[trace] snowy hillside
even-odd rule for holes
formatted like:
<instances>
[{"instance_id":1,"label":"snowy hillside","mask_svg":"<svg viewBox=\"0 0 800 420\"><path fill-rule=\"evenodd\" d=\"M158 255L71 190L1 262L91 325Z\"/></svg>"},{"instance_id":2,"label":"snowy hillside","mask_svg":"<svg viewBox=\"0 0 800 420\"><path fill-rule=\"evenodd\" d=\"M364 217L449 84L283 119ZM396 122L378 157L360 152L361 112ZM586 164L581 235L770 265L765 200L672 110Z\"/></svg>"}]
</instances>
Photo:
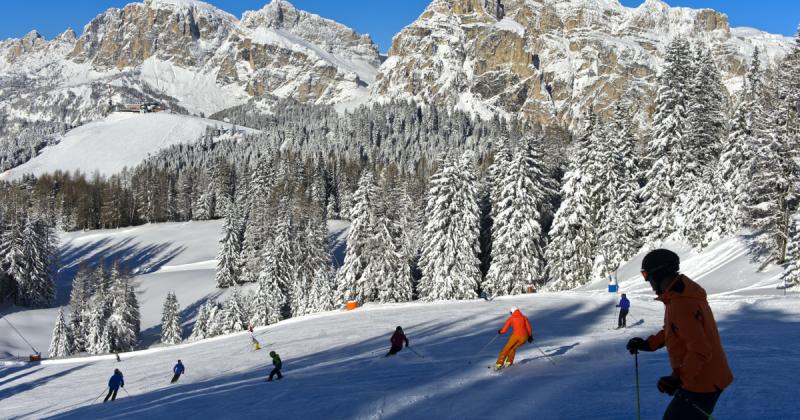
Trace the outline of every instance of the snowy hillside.
<instances>
[{"instance_id":1,"label":"snowy hillside","mask_svg":"<svg viewBox=\"0 0 800 420\"><path fill-rule=\"evenodd\" d=\"M0 180L14 180L26 174L39 175L57 170L70 171L79 170L88 174L98 171L105 176L119 172L125 167L133 167L149 155L172 145L198 141L208 127L226 129L232 129L232 125L218 121L189 116L166 113L137 114L133 113L114 113L102 120L84 125L67 132L57 145L44 148L38 156L24 164L0 174ZM252 132L252 130L236 128L240 131Z\"/></svg>"},{"instance_id":2,"label":"snowy hillside","mask_svg":"<svg viewBox=\"0 0 800 420\"><path fill-rule=\"evenodd\" d=\"M161 308L166 294L170 291L176 291L182 311L186 336L201 304L206 300L225 296L226 292L216 289L214 280L222 221L202 222L173 223L155 224L123 229L65 233L61 239L61 268L57 282L57 305L67 305L71 288L71 282L81 261L96 261L100 258L111 260L119 259L122 264L131 268L136 276L135 280L139 286L142 321L143 345L148 346L155 343L160 332ZM49 309L25 310L7 315L11 321L36 348L46 353L50 340L54 320L58 311L58 307ZM2 322L0 326L0 358L30 354L30 349L6 323ZM329 226L335 264L343 259L344 244L348 223L340 221L330 221Z\"/></svg>"},{"instance_id":3,"label":"snowy hillside","mask_svg":"<svg viewBox=\"0 0 800 420\"><path fill-rule=\"evenodd\" d=\"M260 341L283 356L285 379L276 383L264 383L268 358L265 351L250 352L247 332L173 347L122 354L122 363L105 356L44 362L40 365L4 368L0 388L4 417L107 418L153 418L205 416L248 418L266 413L275 418L541 418L632 418L635 414L633 360L623 348L628 338L657 331L663 311L638 276L636 259L622 270L626 278L621 287L632 298L631 329L613 331L615 297L602 290L536 294L485 301L373 305L351 312L332 312L293 319L255 331ZM736 239L720 242L705 254L685 255L687 272L713 293L710 299L736 379L723 396L715 414L720 418L791 418L800 407L784 373L800 368L796 351L782 344L800 323L800 299L795 292L784 298L774 288L776 271L755 275L742 252L741 243ZM141 277L145 306L153 304L148 297L176 287L184 308L195 297L212 292L207 264L211 241L199 239L215 231L216 222L194 227L196 243L177 237L172 246L187 249L154 267L157 272ZM518 352L516 367L499 374L487 370L506 339L501 337L473 359L474 354L494 336L511 305L519 306L530 317L538 345L550 359L544 358L536 346L526 345ZM640 355L643 418L656 418L669 400L654 389L657 378L670 372L665 353ZM380 358L387 349L389 336L396 325L402 325L422 358L406 350L393 360ZM125 372L126 387L115 404L90 404L103 390L114 367ZM159 238L189 230L177 224L141 227L131 240L136 243L160 230ZM73 246L86 246L115 237L107 232L71 238ZM169 386L170 369L178 357L184 361L188 372L177 385ZM737 275L750 279L756 287L736 283Z\"/></svg>"},{"instance_id":4,"label":"snowy hillside","mask_svg":"<svg viewBox=\"0 0 800 420\"><path fill-rule=\"evenodd\" d=\"M278 418L544 418L631 418L635 412L633 363L623 346L629 337L653 333L661 324L662 310L638 274L641 255L620 269L621 287L634 301L629 323L636 325L625 331L612 330L615 320L614 296L607 294L603 279L576 292L543 293L483 301L370 305L353 312L331 312L292 319L255 331L262 344L283 356L285 379L277 383L264 383L268 358L265 351L250 352L247 332L166 348L156 348L121 355L121 364L109 356L46 361L39 365L11 366L0 369L0 397L3 401L2 417L117 418L212 416L246 418L265 413ZM797 352L784 344L800 323L800 298L795 291L784 297L776 288L778 269L755 273L740 238L721 241L702 254L688 252L679 244L669 244L682 255L684 272L708 289L736 381L723 395L717 411L718 418L791 418L800 407L783 372L800 369ZM220 294L212 284L220 222L150 225L130 229L67 234L64 238L65 278L81 258L120 256L139 269L144 338L147 345L157 334L161 303L168 290L176 291L184 315L186 333L201 300ZM474 354L495 335L509 306L519 306L531 318L537 345L553 360L552 364L535 346L525 345L518 353L516 368L499 374L487 370L506 339L501 337L473 359ZM669 372L665 353L641 355L642 418L656 418L669 400L655 391L656 378ZM14 312L9 318L40 349L46 348L56 310ZM125 372L126 387L114 405L91 405L115 367ZM402 325L422 358L406 350L393 360L380 358L388 347L388 337L396 325ZM5 325L0 325L3 351L26 355L27 349ZM180 357L188 369L178 385L168 386L171 366ZM340 246L346 224L332 222L333 243ZM59 303L64 303L68 285L59 283Z\"/></svg>"}]
</instances>

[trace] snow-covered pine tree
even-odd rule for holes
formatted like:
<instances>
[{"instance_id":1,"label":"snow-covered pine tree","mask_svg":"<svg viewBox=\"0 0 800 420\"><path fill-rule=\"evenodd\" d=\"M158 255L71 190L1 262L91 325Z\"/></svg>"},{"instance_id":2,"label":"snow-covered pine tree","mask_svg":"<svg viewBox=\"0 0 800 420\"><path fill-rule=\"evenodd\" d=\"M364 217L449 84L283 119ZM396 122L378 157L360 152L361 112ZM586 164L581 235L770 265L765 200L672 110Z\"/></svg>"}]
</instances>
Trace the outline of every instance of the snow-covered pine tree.
<instances>
[{"instance_id":1,"label":"snow-covered pine tree","mask_svg":"<svg viewBox=\"0 0 800 420\"><path fill-rule=\"evenodd\" d=\"M474 169L474 154L466 151L458 161L443 159L439 161L439 170L431 177L426 214L428 218L423 234L424 240L420 261L422 276L419 283L419 295L421 299L428 300L470 299L477 296L477 291L481 278L479 253L480 217L477 199L477 181Z\"/></svg>"},{"instance_id":2,"label":"snow-covered pine tree","mask_svg":"<svg viewBox=\"0 0 800 420\"><path fill-rule=\"evenodd\" d=\"M343 264L338 273L338 283L344 301L355 300L361 302L373 301L377 293L377 279L365 276L365 272L371 263L370 242L376 233L380 196L372 172L366 170L360 179L358 188L353 196L353 207L350 213L352 221L347 240L347 250Z\"/></svg>"},{"instance_id":3,"label":"snow-covered pine tree","mask_svg":"<svg viewBox=\"0 0 800 420\"><path fill-rule=\"evenodd\" d=\"M4 258L5 271L15 284L15 301L24 306L35 308L51 306L55 298L54 271L54 261L56 254L56 236L51 227L36 215L30 215L26 217L19 216L11 218L11 225L4 233L2 249L0 253Z\"/></svg>"},{"instance_id":4,"label":"snow-covered pine tree","mask_svg":"<svg viewBox=\"0 0 800 420\"><path fill-rule=\"evenodd\" d=\"M52 337L49 349L49 356L52 358L66 357L73 354L73 341L71 332L64 318L63 309L59 309L59 313L52 333Z\"/></svg>"},{"instance_id":5,"label":"snow-covered pine tree","mask_svg":"<svg viewBox=\"0 0 800 420\"><path fill-rule=\"evenodd\" d=\"M248 223L246 224L242 248L242 261L241 265L242 271L241 277L243 282L257 282L259 274L263 268L263 248L270 243L272 238L270 230L273 224L272 207L269 202L271 191L275 182L275 176L272 163L265 158L261 158L251 174L248 190Z\"/></svg>"},{"instance_id":6,"label":"snow-covered pine tree","mask_svg":"<svg viewBox=\"0 0 800 420\"><path fill-rule=\"evenodd\" d=\"M179 311L179 304L176 296L174 292L169 292L165 300L162 312L161 335L161 342L170 345L179 344L182 340L182 333L180 316Z\"/></svg>"},{"instance_id":7,"label":"snow-covered pine tree","mask_svg":"<svg viewBox=\"0 0 800 420\"><path fill-rule=\"evenodd\" d=\"M372 256L363 274L364 277L374 279L377 293L377 302L403 302L410 301L412 297L412 280L408 261L390 233L391 222L386 216L379 216L375 233L369 240L369 252Z\"/></svg>"},{"instance_id":8,"label":"snow-covered pine tree","mask_svg":"<svg viewBox=\"0 0 800 420\"><path fill-rule=\"evenodd\" d=\"M724 201L723 209L728 209L727 225L723 230L734 231L740 228L745 222L747 216L746 205L748 199L747 195L748 169L751 165L753 149L751 147L754 123L764 116L752 115L751 110L764 110L760 104L763 85L761 81L759 50L756 48L745 78L745 82L729 128L728 135L724 138L716 177L724 180L722 197Z\"/></svg>"},{"instance_id":9,"label":"snow-covered pine tree","mask_svg":"<svg viewBox=\"0 0 800 420\"><path fill-rule=\"evenodd\" d=\"M266 326L278 322L283 318L282 314L282 310L286 303L286 297L283 291L274 277L265 274L259 277L258 285L251 304L252 312L250 321L250 325L256 326Z\"/></svg>"},{"instance_id":10,"label":"snow-covered pine tree","mask_svg":"<svg viewBox=\"0 0 800 420\"><path fill-rule=\"evenodd\" d=\"M111 301L111 314L106 322L105 329L110 339L110 349L114 352L123 352L132 351L135 347L139 339L138 312L138 303L135 307L131 301L129 279L127 274L123 273L119 266L119 262L115 261L111 269L112 287L110 291Z\"/></svg>"},{"instance_id":11,"label":"snow-covered pine tree","mask_svg":"<svg viewBox=\"0 0 800 420\"><path fill-rule=\"evenodd\" d=\"M577 287L590 281L596 255L597 241L595 226L596 206L592 199L592 170L594 166L590 153L593 147L592 140L597 123L595 115L590 110L584 135L579 140L573 150L561 189L562 202L554 217L553 224L549 233L550 241L545 248L545 255L548 265L549 289L554 290L565 290Z\"/></svg>"},{"instance_id":12,"label":"snow-covered pine tree","mask_svg":"<svg viewBox=\"0 0 800 420\"><path fill-rule=\"evenodd\" d=\"M688 94L691 82L691 57L689 44L684 38L675 38L666 49L664 69L659 77L659 85L656 100L656 109L653 119L653 135L648 144L644 164L646 185L641 189L642 211L641 220L646 241L652 243L664 240L679 229L675 219L675 206L682 186L686 185L683 181L682 169L692 157L687 155L686 144Z\"/></svg>"},{"instance_id":13,"label":"snow-covered pine tree","mask_svg":"<svg viewBox=\"0 0 800 420\"><path fill-rule=\"evenodd\" d=\"M542 284L545 279L544 242L543 231L542 210L549 206L550 200L555 191L554 186L543 166L540 140L535 137L528 137L510 161L496 161L494 165L503 165L503 168L492 167L492 174L501 177L493 182L492 199L492 262L483 284L483 289L492 296L523 293L527 285Z\"/></svg>"},{"instance_id":14,"label":"snow-covered pine tree","mask_svg":"<svg viewBox=\"0 0 800 420\"><path fill-rule=\"evenodd\" d=\"M729 229L730 222L718 204L710 201L719 193L720 179L716 169L716 164L726 136L727 91L721 81L721 76L714 62L710 51L704 48L698 48L695 58L696 73L693 78L688 101L685 142L686 157L681 180L683 185L676 185L679 192L678 200L677 217L683 222L682 234L694 247L703 248Z\"/></svg>"},{"instance_id":15,"label":"snow-covered pine tree","mask_svg":"<svg viewBox=\"0 0 800 420\"><path fill-rule=\"evenodd\" d=\"M637 222L638 210L638 186L635 151L636 140L633 131L633 123L630 111L631 104L621 100L616 108L614 117L608 137L609 145L611 149L609 165L615 173L613 177L617 183L606 187L609 191L610 195L604 211L606 220L598 223L598 235L599 245L603 250L602 254L604 267L603 274L608 275L616 272L620 264L634 255L641 245Z\"/></svg>"},{"instance_id":16,"label":"snow-covered pine tree","mask_svg":"<svg viewBox=\"0 0 800 420\"><path fill-rule=\"evenodd\" d=\"M768 93L775 90L771 88L754 91L755 96L748 113L750 120L750 136L745 146L746 154L749 158L744 169L747 175L744 185L746 223L754 231L751 243L755 254L764 261L775 261L780 264L784 263L791 212L790 199L796 189L792 184L797 172L797 164L794 160L798 151L790 149L795 145L785 133L785 126L782 113L773 108ZM758 86L759 82L754 80L753 85Z\"/></svg>"},{"instance_id":17,"label":"snow-covered pine tree","mask_svg":"<svg viewBox=\"0 0 800 420\"><path fill-rule=\"evenodd\" d=\"M329 268L320 269L314 274L312 286L310 293L310 299L313 303L315 312L320 312L333 310L337 307L336 296L336 292L334 288L335 274L335 269Z\"/></svg>"},{"instance_id":18,"label":"snow-covered pine tree","mask_svg":"<svg viewBox=\"0 0 800 420\"><path fill-rule=\"evenodd\" d=\"M800 285L800 220L799 215L795 215L792 220L789 238L789 244L787 248L786 264L782 273L781 278L784 287L794 285Z\"/></svg>"},{"instance_id":19,"label":"snow-covered pine tree","mask_svg":"<svg viewBox=\"0 0 800 420\"><path fill-rule=\"evenodd\" d=\"M89 283L91 274L91 268L84 262L82 262L72 282L72 288L70 296L70 329L73 336L74 352L78 353L86 351L86 337L90 319L89 318L91 298L91 288Z\"/></svg>"},{"instance_id":20,"label":"snow-covered pine tree","mask_svg":"<svg viewBox=\"0 0 800 420\"><path fill-rule=\"evenodd\" d=\"M213 303L210 301L206 301L200 308L188 341L197 341L209 337L208 330L210 324L213 319L210 317L212 310Z\"/></svg>"},{"instance_id":21,"label":"snow-covered pine tree","mask_svg":"<svg viewBox=\"0 0 800 420\"><path fill-rule=\"evenodd\" d=\"M242 247L241 227L235 206L231 203L228 208L232 211L225 217L223 225L223 236L220 243L216 276L216 283L218 288L227 288L239 284L241 279Z\"/></svg>"},{"instance_id":22,"label":"snow-covered pine tree","mask_svg":"<svg viewBox=\"0 0 800 420\"><path fill-rule=\"evenodd\" d=\"M248 321L247 311L243 305L241 293L238 287L234 287L232 292L225 301L220 318L220 322L219 327L221 331L220 334L225 334L243 331L247 329Z\"/></svg>"},{"instance_id":23,"label":"snow-covered pine tree","mask_svg":"<svg viewBox=\"0 0 800 420\"><path fill-rule=\"evenodd\" d=\"M87 331L86 350L91 354L104 354L111 351L111 345L109 335L105 329L105 317L101 305L93 305L89 314L90 323Z\"/></svg>"}]
</instances>

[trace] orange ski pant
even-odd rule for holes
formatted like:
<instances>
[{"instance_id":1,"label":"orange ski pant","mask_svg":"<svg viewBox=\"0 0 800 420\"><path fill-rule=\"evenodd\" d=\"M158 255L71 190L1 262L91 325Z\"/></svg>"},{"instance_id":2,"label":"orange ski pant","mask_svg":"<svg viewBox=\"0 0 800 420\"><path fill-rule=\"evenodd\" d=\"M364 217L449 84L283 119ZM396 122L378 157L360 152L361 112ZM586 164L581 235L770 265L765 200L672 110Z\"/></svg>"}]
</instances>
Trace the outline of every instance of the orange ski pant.
<instances>
[{"instance_id":1,"label":"orange ski pant","mask_svg":"<svg viewBox=\"0 0 800 420\"><path fill-rule=\"evenodd\" d=\"M503 364L506 360L510 363L513 363L515 356L516 350L522 345L526 342L527 338L516 335L512 335L508 340L506 344L500 354L497 360L497 364Z\"/></svg>"}]
</instances>

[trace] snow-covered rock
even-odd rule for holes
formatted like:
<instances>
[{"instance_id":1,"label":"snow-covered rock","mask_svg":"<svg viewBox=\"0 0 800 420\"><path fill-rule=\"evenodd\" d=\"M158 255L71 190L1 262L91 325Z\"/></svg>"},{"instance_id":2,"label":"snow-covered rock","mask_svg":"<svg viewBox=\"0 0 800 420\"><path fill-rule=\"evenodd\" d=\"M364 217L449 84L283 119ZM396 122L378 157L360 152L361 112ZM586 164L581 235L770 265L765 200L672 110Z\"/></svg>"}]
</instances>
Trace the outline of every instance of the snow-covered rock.
<instances>
[{"instance_id":1,"label":"snow-covered rock","mask_svg":"<svg viewBox=\"0 0 800 420\"><path fill-rule=\"evenodd\" d=\"M558 123L573 128L589 105L601 116L609 114L620 97L627 96L639 103L640 117L649 116L653 111L657 75L667 43L676 36L687 37L693 44L709 46L730 90L737 89L755 47L761 48L766 68L773 67L791 45L791 39L751 29L729 28L727 15L708 9L671 8L661 0L648 0L636 8L623 7L617 0L434 0L418 19L397 35L372 87L373 100L408 98L432 100L485 115L496 113L508 116L519 116L544 124Z\"/></svg>"}]
</instances>

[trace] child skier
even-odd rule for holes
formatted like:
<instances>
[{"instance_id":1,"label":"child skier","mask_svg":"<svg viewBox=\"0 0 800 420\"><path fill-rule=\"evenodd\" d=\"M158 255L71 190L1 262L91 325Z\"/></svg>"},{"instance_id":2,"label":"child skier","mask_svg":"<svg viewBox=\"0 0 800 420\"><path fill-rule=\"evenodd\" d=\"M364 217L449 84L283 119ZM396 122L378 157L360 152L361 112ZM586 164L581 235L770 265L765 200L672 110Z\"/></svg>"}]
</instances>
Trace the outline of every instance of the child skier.
<instances>
[{"instance_id":1,"label":"child skier","mask_svg":"<svg viewBox=\"0 0 800 420\"><path fill-rule=\"evenodd\" d=\"M171 383L176 383L181 375L183 374L185 370L184 365L183 365L181 360L179 359L173 369L174 375L171 381Z\"/></svg>"},{"instance_id":2,"label":"child skier","mask_svg":"<svg viewBox=\"0 0 800 420\"><path fill-rule=\"evenodd\" d=\"M629 311L630 305L630 301L627 299L626 294L622 293L619 304L615 306L620 308L618 320L618 328L622 328L626 327L626 317Z\"/></svg>"},{"instance_id":3,"label":"child skier","mask_svg":"<svg viewBox=\"0 0 800 420\"><path fill-rule=\"evenodd\" d=\"M115 369L113 374L108 383L109 391L107 395L104 400L106 403L111 397L111 401L114 401L117 395L117 393L120 387L124 387L124 382L123 375L119 369Z\"/></svg>"},{"instance_id":4,"label":"child skier","mask_svg":"<svg viewBox=\"0 0 800 420\"><path fill-rule=\"evenodd\" d=\"M252 331L251 333L251 343L253 347L253 351L256 351L261 349L260 343L258 341L252 334Z\"/></svg>"},{"instance_id":5,"label":"child skier","mask_svg":"<svg viewBox=\"0 0 800 420\"><path fill-rule=\"evenodd\" d=\"M280 371L282 367L282 362L278 354L274 351L270 351L269 355L272 358L273 368L269 375L268 381L273 381L273 376L277 375L278 380L282 379L283 376Z\"/></svg>"},{"instance_id":6,"label":"child skier","mask_svg":"<svg viewBox=\"0 0 800 420\"><path fill-rule=\"evenodd\" d=\"M409 345L409 340L405 335L403 331L401 326L398 326L393 334L390 339L391 347L388 353L384 357L392 356L402 350L403 346L404 341L407 348Z\"/></svg>"},{"instance_id":7,"label":"child skier","mask_svg":"<svg viewBox=\"0 0 800 420\"><path fill-rule=\"evenodd\" d=\"M512 307L510 310L510 315L503 327L497 334L505 334L510 326L513 328L513 333L502 350L498 358L495 366L495 370L511 366L514 360L516 349L526 342L532 343L533 339L531 327L528 318L524 316L518 308Z\"/></svg>"}]
</instances>

